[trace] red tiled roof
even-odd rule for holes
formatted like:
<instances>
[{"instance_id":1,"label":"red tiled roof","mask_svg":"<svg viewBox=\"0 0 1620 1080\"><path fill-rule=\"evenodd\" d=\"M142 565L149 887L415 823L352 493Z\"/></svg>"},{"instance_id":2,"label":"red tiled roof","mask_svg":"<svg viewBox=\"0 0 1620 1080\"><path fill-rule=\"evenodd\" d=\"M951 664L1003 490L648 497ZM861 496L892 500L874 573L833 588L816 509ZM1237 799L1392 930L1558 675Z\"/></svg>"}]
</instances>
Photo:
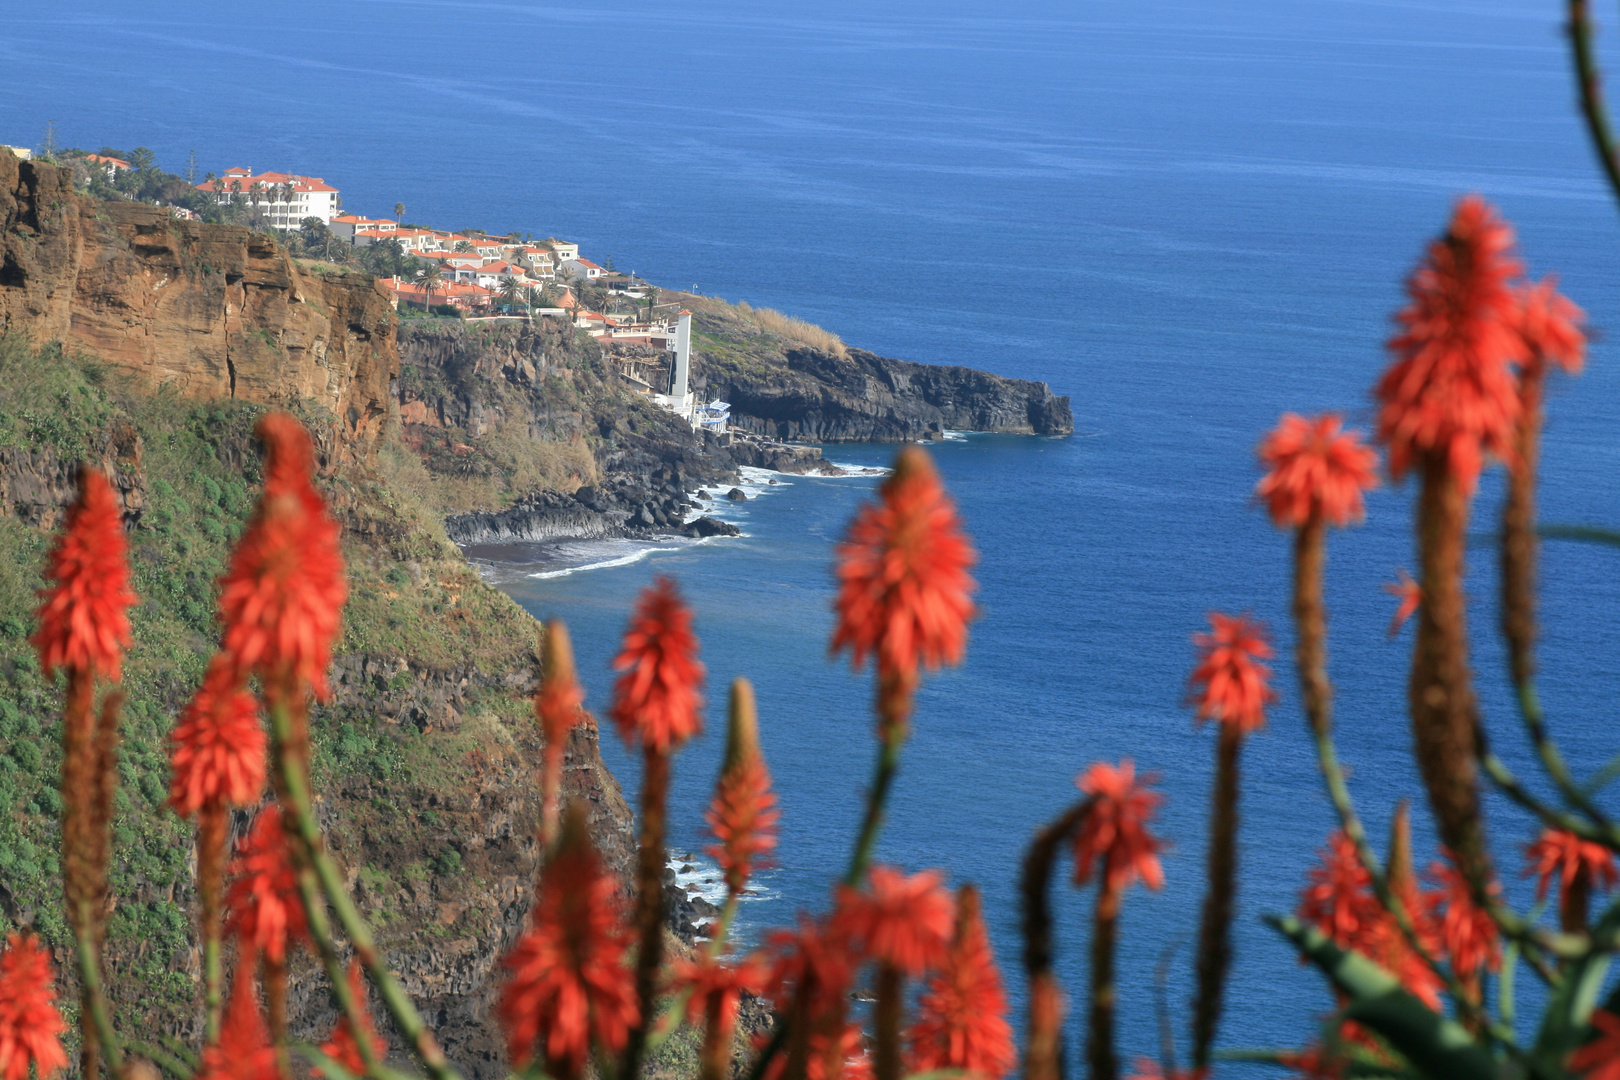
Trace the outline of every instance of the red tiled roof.
<instances>
[{"instance_id":1,"label":"red tiled roof","mask_svg":"<svg viewBox=\"0 0 1620 1080\"><path fill-rule=\"evenodd\" d=\"M336 188L332 187L319 178L273 172L251 175L247 169L228 169L222 178L226 191L230 190L230 183L235 181L244 192L257 182L269 186L277 186L290 183L295 191L308 192L338 192ZM215 181L205 181L194 185L199 190L212 191Z\"/></svg>"},{"instance_id":2,"label":"red tiled roof","mask_svg":"<svg viewBox=\"0 0 1620 1080\"><path fill-rule=\"evenodd\" d=\"M106 165L111 165L119 169L131 169L134 167L130 163L124 160L109 156L105 156L97 154L86 154L84 160Z\"/></svg>"}]
</instances>

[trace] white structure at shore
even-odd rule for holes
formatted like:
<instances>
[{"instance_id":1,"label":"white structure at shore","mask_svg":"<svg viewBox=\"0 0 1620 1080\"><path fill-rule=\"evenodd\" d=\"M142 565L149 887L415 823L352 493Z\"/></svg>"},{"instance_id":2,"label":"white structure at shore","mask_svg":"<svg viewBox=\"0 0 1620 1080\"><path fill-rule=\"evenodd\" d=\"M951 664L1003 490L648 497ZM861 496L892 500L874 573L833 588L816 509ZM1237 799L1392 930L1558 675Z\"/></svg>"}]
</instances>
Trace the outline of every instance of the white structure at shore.
<instances>
[{"instance_id":1,"label":"white structure at shore","mask_svg":"<svg viewBox=\"0 0 1620 1080\"><path fill-rule=\"evenodd\" d=\"M695 429L725 433L729 422L729 403L717 400L700 405L690 387L691 324L692 314L688 309L679 313L676 332L670 344L674 354L670 393L652 395L654 401L688 422Z\"/></svg>"}]
</instances>

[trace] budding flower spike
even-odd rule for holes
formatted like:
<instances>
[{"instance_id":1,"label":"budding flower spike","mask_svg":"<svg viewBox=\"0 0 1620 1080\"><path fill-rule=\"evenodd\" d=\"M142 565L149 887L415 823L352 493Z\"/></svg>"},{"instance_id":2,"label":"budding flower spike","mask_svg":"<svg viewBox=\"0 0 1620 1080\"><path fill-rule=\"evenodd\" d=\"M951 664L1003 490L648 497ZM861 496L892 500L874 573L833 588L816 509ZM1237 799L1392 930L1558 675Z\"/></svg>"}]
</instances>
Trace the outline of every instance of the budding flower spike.
<instances>
[{"instance_id":1,"label":"budding flower spike","mask_svg":"<svg viewBox=\"0 0 1620 1080\"><path fill-rule=\"evenodd\" d=\"M753 688L747 680L738 678L732 685L727 741L722 771L706 819L719 844L710 848L725 877L729 898L740 897L755 869L759 869L777 844L776 827L779 817L769 771L759 747Z\"/></svg>"},{"instance_id":2,"label":"budding flower spike","mask_svg":"<svg viewBox=\"0 0 1620 1080\"><path fill-rule=\"evenodd\" d=\"M584 693L577 680L571 641L565 624L559 618L546 623L543 636L541 685L535 699L535 709L544 740L542 770L542 840L548 846L554 841L558 825L563 761L567 741L573 728L586 719L582 706Z\"/></svg>"}]
</instances>

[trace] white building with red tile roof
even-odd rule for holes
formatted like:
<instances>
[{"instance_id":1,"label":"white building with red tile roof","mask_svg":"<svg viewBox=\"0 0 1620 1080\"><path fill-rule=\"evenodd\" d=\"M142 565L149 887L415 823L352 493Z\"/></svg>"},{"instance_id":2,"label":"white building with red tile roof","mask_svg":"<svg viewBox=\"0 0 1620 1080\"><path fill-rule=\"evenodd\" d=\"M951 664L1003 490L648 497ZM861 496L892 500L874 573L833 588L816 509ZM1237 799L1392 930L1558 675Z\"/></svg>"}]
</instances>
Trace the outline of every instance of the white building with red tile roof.
<instances>
[{"instance_id":1,"label":"white building with red tile roof","mask_svg":"<svg viewBox=\"0 0 1620 1080\"><path fill-rule=\"evenodd\" d=\"M130 162L114 157L97 154L85 154L84 160L94 166L99 166L104 173L105 178L108 183L112 183L116 178L119 172L132 170L133 166Z\"/></svg>"},{"instance_id":2,"label":"white building with red tile roof","mask_svg":"<svg viewBox=\"0 0 1620 1080\"><path fill-rule=\"evenodd\" d=\"M397 223L392 219L372 219L356 215L344 215L333 218L328 225L334 234L354 244L357 232L361 230L366 230L376 233L391 233L397 230Z\"/></svg>"},{"instance_id":3,"label":"white building with red tile roof","mask_svg":"<svg viewBox=\"0 0 1620 1080\"><path fill-rule=\"evenodd\" d=\"M198 190L214 196L220 204L242 202L261 214L276 228L297 229L305 218L314 217L329 225L337 215L340 192L320 178L274 172L255 174L247 167L229 168L221 177L195 185Z\"/></svg>"},{"instance_id":4,"label":"white building with red tile roof","mask_svg":"<svg viewBox=\"0 0 1620 1080\"><path fill-rule=\"evenodd\" d=\"M588 260L576 258L564 261L563 267L570 277L592 279L600 278L604 272L600 266Z\"/></svg>"}]
</instances>

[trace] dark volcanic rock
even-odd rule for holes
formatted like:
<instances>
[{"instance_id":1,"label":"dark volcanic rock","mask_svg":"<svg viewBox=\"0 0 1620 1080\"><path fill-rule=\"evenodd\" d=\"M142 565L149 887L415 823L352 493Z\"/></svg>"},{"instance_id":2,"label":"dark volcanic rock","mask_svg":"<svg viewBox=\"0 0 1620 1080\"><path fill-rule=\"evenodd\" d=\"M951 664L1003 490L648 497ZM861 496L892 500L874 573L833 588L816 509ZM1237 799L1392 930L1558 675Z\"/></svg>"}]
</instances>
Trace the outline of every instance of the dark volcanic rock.
<instances>
[{"instance_id":1,"label":"dark volcanic rock","mask_svg":"<svg viewBox=\"0 0 1620 1080\"><path fill-rule=\"evenodd\" d=\"M852 348L844 358L806 348L788 350L786 368L758 368L741 371L717 369L707 372L710 390L730 402L733 425L774 438L817 442L921 440L951 430L1057 435L1072 434L1073 420L1067 397L1055 396L1045 383L1006 378L970 368L924 364L887 358Z\"/></svg>"},{"instance_id":2,"label":"dark volcanic rock","mask_svg":"<svg viewBox=\"0 0 1620 1080\"><path fill-rule=\"evenodd\" d=\"M699 538L713 536L740 536L740 531L736 525L708 516L702 516L686 524L683 530L685 535Z\"/></svg>"},{"instance_id":3,"label":"dark volcanic rock","mask_svg":"<svg viewBox=\"0 0 1620 1080\"><path fill-rule=\"evenodd\" d=\"M725 498L731 501L738 502L747 501L747 495L738 488L733 487L727 493Z\"/></svg>"}]
</instances>

